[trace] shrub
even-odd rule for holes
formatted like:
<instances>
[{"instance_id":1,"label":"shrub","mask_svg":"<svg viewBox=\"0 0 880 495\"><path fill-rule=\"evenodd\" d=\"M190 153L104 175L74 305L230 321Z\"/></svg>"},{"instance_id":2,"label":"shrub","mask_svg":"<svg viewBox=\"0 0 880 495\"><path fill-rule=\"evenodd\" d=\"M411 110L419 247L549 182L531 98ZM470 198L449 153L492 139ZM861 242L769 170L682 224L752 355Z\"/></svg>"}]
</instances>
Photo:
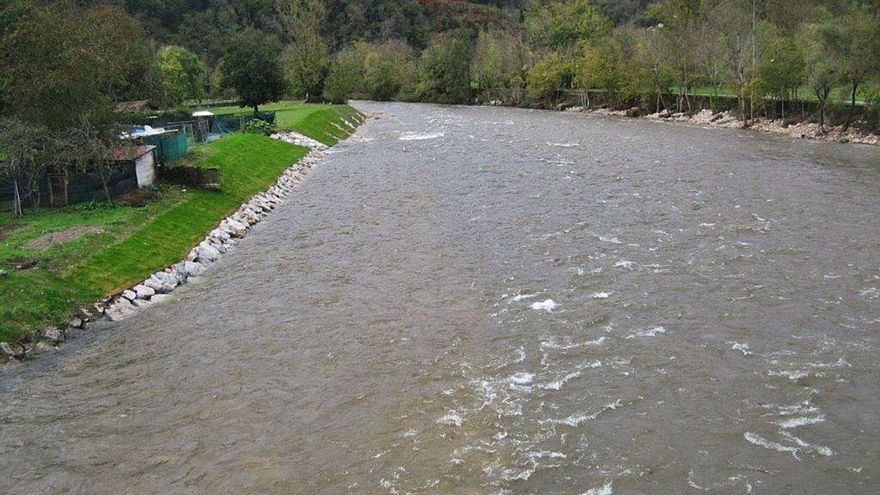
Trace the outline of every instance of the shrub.
<instances>
[{"instance_id":1,"label":"shrub","mask_svg":"<svg viewBox=\"0 0 880 495\"><path fill-rule=\"evenodd\" d=\"M255 118L250 120L246 123L244 127L244 131L248 133L265 135L268 136L272 134L275 130L273 125L266 121L259 119Z\"/></svg>"}]
</instances>

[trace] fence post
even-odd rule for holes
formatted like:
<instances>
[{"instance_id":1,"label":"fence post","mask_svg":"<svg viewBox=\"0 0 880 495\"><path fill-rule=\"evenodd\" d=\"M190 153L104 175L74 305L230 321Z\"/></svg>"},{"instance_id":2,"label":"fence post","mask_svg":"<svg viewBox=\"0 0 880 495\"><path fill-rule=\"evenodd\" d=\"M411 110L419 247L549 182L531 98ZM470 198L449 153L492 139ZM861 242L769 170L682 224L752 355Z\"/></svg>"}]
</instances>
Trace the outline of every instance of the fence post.
<instances>
[{"instance_id":1,"label":"fence post","mask_svg":"<svg viewBox=\"0 0 880 495\"><path fill-rule=\"evenodd\" d=\"M14 216L23 216L23 213L21 205L21 199L18 186L17 179L14 182Z\"/></svg>"}]
</instances>

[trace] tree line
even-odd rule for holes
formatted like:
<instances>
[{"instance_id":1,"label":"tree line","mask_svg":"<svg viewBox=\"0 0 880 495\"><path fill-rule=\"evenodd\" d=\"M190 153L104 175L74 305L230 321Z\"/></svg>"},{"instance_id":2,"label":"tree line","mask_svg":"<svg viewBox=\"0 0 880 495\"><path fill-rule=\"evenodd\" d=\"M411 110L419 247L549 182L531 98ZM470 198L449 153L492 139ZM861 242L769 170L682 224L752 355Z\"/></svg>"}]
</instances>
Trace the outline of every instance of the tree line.
<instances>
[{"instance_id":1,"label":"tree line","mask_svg":"<svg viewBox=\"0 0 880 495\"><path fill-rule=\"evenodd\" d=\"M768 112L767 106L809 96L817 102L816 118L824 127L827 108L835 94L845 93L850 106L844 124L851 124L858 99L880 108L880 0L498 0L466 1L436 0L250 0L244 3L227 0L8 0L0 10L0 146L6 167L85 167L107 154L123 121L118 102L146 98L166 109L205 98L234 98L256 111L260 104L287 96L312 101L342 102L349 98L457 103L489 102L551 108L577 95L588 105L597 97L606 105L689 112L699 110L693 95L699 92L711 98L732 94L743 122Z\"/></svg>"}]
</instances>

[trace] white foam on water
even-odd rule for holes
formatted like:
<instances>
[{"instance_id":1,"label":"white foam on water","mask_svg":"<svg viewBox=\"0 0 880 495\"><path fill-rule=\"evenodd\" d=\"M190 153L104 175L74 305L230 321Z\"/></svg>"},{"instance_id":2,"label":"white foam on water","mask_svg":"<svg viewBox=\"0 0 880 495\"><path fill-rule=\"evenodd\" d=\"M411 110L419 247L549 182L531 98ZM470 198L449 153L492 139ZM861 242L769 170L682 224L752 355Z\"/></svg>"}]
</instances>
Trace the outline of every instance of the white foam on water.
<instances>
[{"instance_id":1,"label":"white foam on water","mask_svg":"<svg viewBox=\"0 0 880 495\"><path fill-rule=\"evenodd\" d=\"M666 329L662 326L658 326L651 329L647 330L638 331L633 334L627 336L626 338L630 339L642 337L654 337L660 334L666 333Z\"/></svg>"},{"instance_id":2,"label":"white foam on water","mask_svg":"<svg viewBox=\"0 0 880 495\"><path fill-rule=\"evenodd\" d=\"M713 227L717 224L713 223L702 223L698 226L703 227L705 227L710 228L708 227Z\"/></svg>"},{"instance_id":3,"label":"white foam on water","mask_svg":"<svg viewBox=\"0 0 880 495\"><path fill-rule=\"evenodd\" d=\"M748 356L754 354L751 352L747 343L742 343L734 341L729 341L726 343L731 345L731 349L740 351L743 355Z\"/></svg>"},{"instance_id":4,"label":"white foam on water","mask_svg":"<svg viewBox=\"0 0 880 495\"><path fill-rule=\"evenodd\" d=\"M569 148L576 147L580 146L580 143L559 143L547 142L546 144L549 146L565 148Z\"/></svg>"},{"instance_id":5,"label":"white foam on water","mask_svg":"<svg viewBox=\"0 0 880 495\"><path fill-rule=\"evenodd\" d=\"M802 370L789 371L785 370L781 371L775 371L771 370L767 372L769 376L784 377L792 381L796 381L806 377L810 375L810 371Z\"/></svg>"},{"instance_id":6,"label":"white foam on water","mask_svg":"<svg viewBox=\"0 0 880 495\"><path fill-rule=\"evenodd\" d=\"M550 299L546 299L545 301L540 302L536 302L531 305L531 309L538 311L544 311L551 312L559 306L554 300Z\"/></svg>"},{"instance_id":7,"label":"white foam on water","mask_svg":"<svg viewBox=\"0 0 880 495\"><path fill-rule=\"evenodd\" d=\"M600 241L615 244L621 244L621 242L616 236L614 237L600 236L598 237Z\"/></svg>"},{"instance_id":8,"label":"white foam on water","mask_svg":"<svg viewBox=\"0 0 880 495\"><path fill-rule=\"evenodd\" d=\"M819 414L818 416L812 417L806 417L804 416L796 417L784 420L777 423L782 429L791 429L803 426L824 422L826 419L825 415Z\"/></svg>"},{"instance_id":9,"label":"white foam on water","mask_svg":"<svg viewBox=\"0 0 880 495\"><path fill-rule=\"evenodd\" d=\"M457 412L451 409L448 413L437 420L437 423L444 424L450 426L461 427L464 421L461 415Z\"/></svg>"},{"instance_id":10,"label":"white foam on water","mask_svg":"<svg viewBox=\"0 0 880 495\"><path fill-rule=\"evenodd\" d=\"M582 268L578 268L577 271L578 276L582 276L589 273L590 274L595 274L600 273L602 272L602 268L596 268L588 271Z\"/></svg>"},{"instance_id":11,"label":"white foam on water","mask_svg":"<svg viewBox=\"0 0 880 495\"><path fill-rule=\"evenodd\" d=\"M515 385L528 385L532 383L535 376L534 373L523 372L519 372L512 375L507 379L508 382Z\"/></svg>"},{"instance_id":12,"label":"white foam on water","mask_svg":"<svg viewBox=\"0 0 880 495\"><path fill-rule=\"evenodd\" d=\"M566 383L572 379L579 377L582 373L579 371L578 371L567 374L559 379L544 385L540 388L547 390L560 390Z\"/></svg>"},{"instance_id":13,"label":"white foam on water","mask_svg":"<svg viewBox=\"0 0 880 495\"><path fill-rule=\"evenodd\" d=\"M430 140L440 138L445 136L445 134L441 132L421 133L416 133L408 132L401 134L399 139L402 141L409 141Z\"/></svg>"},{"instance_id":14,"label":"white foam on water","mask_svg":"<svg viewBox=\"0 0 880 495\"><path fill-rule=\"evenodd\" d=\"M585 363L577 366L577 371L566 374L558 379L541 386L542 389L549 390L559 390L568 382L573 379L580 377L582 374L582 370L592 368L598 368L602 366L602 361L594 361L589 363Z\"/></svg>"},{"instance_id":15,"label":"white foam on water","mask_svg":"<svg viewBox=\"0 0 880 495\"><path fill-rule=\"evenodd\" d=\"M626 260L621 260L617 262L616 262L614 266L617 267L621 267L627 269L632 269L632 268L635 264L634 262Z\"/></svg>"},{"instance_id":16,"label":"white foam on water","mask_svg":"<svg viewBox=\"0 0 880 495\"><path fill-rule=\"evenodd\" d=\"M612 482L609 482L600 487L592 488L582 494L583 495L613 495L613 491Z\"/></svg>"},{"instance_id":17,"label":"white foam on water","mask_svg":"<svg viewBox=\"0 0 880 495\"><path fill-rule=\"evenodd\" d=\"M744 437L749 443L773 450L790 453L797 459L799 459L797 455L799 449L770 441L752 432L744 432Z\"/></svg>"},{"instance_id":18,"label":"white foam on water","mask_svg":"<svg viewBox=\"0 0 880 495\"><path fill-rule=\"evenodd\" d=\"M567 350L589 346L597 346L603 344L606 338L603 336L593 340L578 343L564 344L560 344L556 342L554 338L540 343L540 347L550 349Z\"/></svg>"},{"instance_id":19,"label":"white foam on water","mask_svg":"<svg viewBox=\"0 0 880 495\"><path fill-rule=\"evenodd\" d=\"M606 299L610 297L614 292L613 291L611 292L595 292L590 296L594 299Z\"/></svg>"},{"instance_id":20,"label":"white foam on water","mask_svg":"<svg viewBox=\"0 0 880 495\"><path fill-rule=\"evenodd\" d=\"M517 295L511 298L509 302L519 302L521 301L530 299L538 296L537 292L534 294L523 294Z\"/></svg>"},{"instance_id":21,"label":"white foam on water","mask_svg":"<svg viewBox=\"0 0 880 495\"><path fill-rule=\"evenodd\" d=\"M583 413L579 414L573 414L563 419L554 419L538 421L542 424L546 423L568 425L566 426L577 427L582 423L589 420L593 420L599 417L603 413L610 410L615 410L622 405L622 400L618 399L617 401L607 404L602 408L593 414L587 414Z\"/></svg>"}]
</instances>

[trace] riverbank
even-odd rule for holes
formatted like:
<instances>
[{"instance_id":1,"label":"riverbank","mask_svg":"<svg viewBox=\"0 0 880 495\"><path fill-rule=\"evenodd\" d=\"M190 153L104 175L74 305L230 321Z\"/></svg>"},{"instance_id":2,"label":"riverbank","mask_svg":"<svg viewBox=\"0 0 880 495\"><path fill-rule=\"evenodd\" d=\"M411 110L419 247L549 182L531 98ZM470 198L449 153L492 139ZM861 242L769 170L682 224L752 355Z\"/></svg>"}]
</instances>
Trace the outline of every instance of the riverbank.
<instances>
[{"instance_id":1,"label":"riverbank","mask_svg":"<svg viewBox=\"0 0 880 495\"><path fill-rule=\"evenodd\" d=\"M92 305L96 301L110 302L109 297L122 293L157 270L161 271L180 260L226 217L255 195L272 187L280 177L284 178L303 163L310 148L263 136L236 133L214 142L198 146L189 158L192 165L219 168L222 176L222 187L216 191L193 189L168 184L160 185L139 205L126 202L79 205L69 208L28 211L22 219L3 218L0 222L0 300L5 301L0 310L0 343L0 362L11 357L18 359L49 351L88 319L101 317L102 303L97 310ZM353 132L362 119L362 115L349 106L291 104L287 102L283 127L313 138L325 146L332 145Z\"/></svg>"},{"instance_id":2,"label":"riverbank","mask_svg":"<svg viewBox=\"0 0 880 495\"><path fill-rule=\"evenodd\" d=\"M880 145L880 135L864 131L853 125L845 132L842 125L826 125L823 133L818 124L803 120L773 119L759 117L750 120L747 129L791 138L816 140L828 142L867 144L872 145ZM572 107L565 111L624 117L643 118L654 121L673 122L681 122L716 128L743 129L743 123L740 118L728 111L715 112L706 108L694 114L669 112L665 110L659 113L645 114L635 109L629 110L613 110L605 108L591 109L586 109L582 107Z\"/></svg>"}]
</instances>

